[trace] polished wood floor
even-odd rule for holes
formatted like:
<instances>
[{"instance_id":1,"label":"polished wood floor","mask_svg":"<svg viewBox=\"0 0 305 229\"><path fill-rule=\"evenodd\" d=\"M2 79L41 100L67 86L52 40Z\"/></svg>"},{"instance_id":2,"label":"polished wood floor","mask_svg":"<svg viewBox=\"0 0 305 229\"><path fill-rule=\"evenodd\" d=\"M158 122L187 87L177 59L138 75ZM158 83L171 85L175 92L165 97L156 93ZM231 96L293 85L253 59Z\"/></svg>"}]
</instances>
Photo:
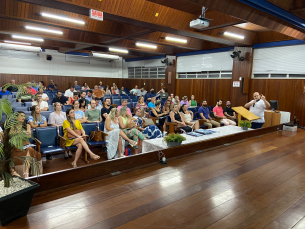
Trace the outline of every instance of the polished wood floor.
<instances>
[{"instance_id":1,"label":"polished wood floor","mask_svg":"<svg viewBox=\"0 0 305 229\"><path fill-rule=\"evenodd\" d=\"M223 229L236 228L240 229L251 228L277 228L281 229L294 228L305 229L305 131L299 129L297 134L282 132L276 132L247 140L232 145L220 147L210 150L192 153L187 156L173 159L169 161L168 166L162 166L157 163L140 169L102 180L40 197L34 199L28 216L11 223L7 228L35 228L39 229L56 228L70 229L85 228L95 228L100 229L115 228L128 229L147 228L156 229L177 228L181 229L190 228L208 228Z\"/></svg>"}]
</instances>

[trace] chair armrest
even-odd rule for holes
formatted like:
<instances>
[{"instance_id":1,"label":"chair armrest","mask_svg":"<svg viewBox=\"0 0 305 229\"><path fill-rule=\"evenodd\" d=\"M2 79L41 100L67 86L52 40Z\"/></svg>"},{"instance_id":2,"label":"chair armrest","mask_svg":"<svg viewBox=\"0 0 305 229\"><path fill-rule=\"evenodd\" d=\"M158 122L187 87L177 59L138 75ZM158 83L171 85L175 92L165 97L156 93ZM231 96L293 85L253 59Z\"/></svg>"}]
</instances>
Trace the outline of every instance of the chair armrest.
<instances>
[{"instance_id":1,"label":"chair armrest","mask_svg":"<svg viewBox=\"0 0 305 229\"><path fill-rule=\"evenodd\" d=\"M113 104L110 105L113 106L115 108L119 105Z\"/></svg>"},{"instance_id":2,"label":"chair armrest","mask_svg":"<svg viewBox=\"0 0 305 229\"><path fill-rule=\"evenodd\" d=\"M66 149L66 145L65 147L66 143L66 139L64 137L60 136L59 135L60 141L60 147L61 147L65 149Z\"/></svg>"},{"instance_id":3,"label":"chair armrest","mask_svg":"<svg viewBox=\"0 0 305 229\"><path fill-rule=\"evenodd\" d=\"M200 126L204 125L204 120L202 119L196 119L200 122L199 123Z\"/></svg>"},{"instance_id":4,"label":"chair armrest","mask_svg":"<svg viewBox=\"0 0 305 229\"><path fill-rule=\"evenodd\" d=\"M148 117L153 120L154 124L157 125L156 122L156 121L160 119L157 117L150 117L152 116Z\"/></svg>"},{"instance_id":5,"label":"chair armrest","mask_svg":"<svg viewBox=\"0 0 305 229\"><path fill-rule=\"evenodd\" d=\"M175 123L170 122L166 122L166 126L169 126L169 133L175 133L175 126L177 126L177 124Z\"/></svg>"},{"instance_id":6,"label":"chair armrest","mask_svg":"<svg viewBox=\"0 0 305 229\"><path fill-rule=\"evenodd\" d=\"M36 145L36 149L39 153L40 152L40 148L42 144L36 137L35 139Z\"/></svg>"}]
</instances>

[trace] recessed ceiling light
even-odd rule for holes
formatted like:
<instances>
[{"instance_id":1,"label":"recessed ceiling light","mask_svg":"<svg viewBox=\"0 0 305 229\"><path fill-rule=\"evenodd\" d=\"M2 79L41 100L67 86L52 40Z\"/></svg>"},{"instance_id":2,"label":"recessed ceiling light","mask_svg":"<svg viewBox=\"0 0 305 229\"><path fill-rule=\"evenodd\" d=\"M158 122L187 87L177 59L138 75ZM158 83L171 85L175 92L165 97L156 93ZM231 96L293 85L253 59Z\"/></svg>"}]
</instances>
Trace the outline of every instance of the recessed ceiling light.
<instances>
[{"instance_id":1,"label":"recessed ceiling light","mask_svg":"<svg viewBox=\"0 0 305 229\"><path fill-rule=\"evenodd\" d=\"M61 31L48 29L36 27L30 26L25 26L26 29L32 30L45 32L59 34L63 34L63 32Z\"/></svg>"},{"instance_id":2,"label":"recessed ceiling light","mask_svg":"<svg viewBox=\"0 0 305 229\"><path fill-rule=\"evenodd\" d=\"M165 40L176 42L183 43L187 43L187 40L186 39L182 39L173 37L165 37Z\"/></svg>"},{"instance_id":3,"label":"recessed ceiling light","mask_svg":"<svg viewBox=\"0 0 305 229\"><path fill-rule=\"evenodd\" d=\"M100 58L111 59L115 60L119 59L119 56L115 55L106 54L102 53L93 52L90 54L94 57Z\"/></svg>"},{"instance_id":4,"label":"recessed ceiling light","mask_svg":"<svg viewBox=\"0 0 305 229\"><path fill-rule=\"evenodd\" d=\"M145 44L146 43L136 42L136 46L148 48L156 49L157 47L157 45Z\"/></svg>"},{"instance_id":5,"label":"recessed ceiling light","mask_svg":"<svg viewBox=\"0 0 305 229\"><path fill-rule=\"evenodd\" d=\"M14 41L4 40L5 43L17 44L24 45L29 45L29 46L32 44L28 43Z\"/></svg>"},{"instance_id":6,"label":"recessed ceiling light","mask_svg":"<svg viewBox=\"0 0 305 229\"><path fill-rule=\"evenodd\" d=\"M236 34L229 32L224 32L224 35L236 38L240 39L244 39L244 36Z\"/></svg>"},{"instance_id":7,"label":"recessed ceiling light","mask_svg":"<svg viewBox=\"0 0 305 229\"><path fill-rule=\"evenodd\" d=\"M31 40L36 41L42 42L45 41L41 38L30 37L17 35L12 35L12 38L19 39Z\"/></svg>"},{"instance_id":8,"label":"recessed ceiling light","mask_svg":"<svg viewBox=\"0 0 305 229\"><path fill-rule=\"evenodd\" d=\"M109 51L114 52L127 53L128 53L128 50L115 48L109 48Z\"/></svg>"},{"instance_id":9,"label":"recessed ceiling light","mask_svg":"<svg viewBox=\"0 0 305 229\"><path fill-rule=\"evenodd\" d=\"M67 17L56 15L51 14L47 13L43 13L45 12L41 13L41 15L45 17L52 18L60 20L67 21L79 24L83 24L84 26L85 22L84 21L73 19Z\"/></svg>"}]
</instances>

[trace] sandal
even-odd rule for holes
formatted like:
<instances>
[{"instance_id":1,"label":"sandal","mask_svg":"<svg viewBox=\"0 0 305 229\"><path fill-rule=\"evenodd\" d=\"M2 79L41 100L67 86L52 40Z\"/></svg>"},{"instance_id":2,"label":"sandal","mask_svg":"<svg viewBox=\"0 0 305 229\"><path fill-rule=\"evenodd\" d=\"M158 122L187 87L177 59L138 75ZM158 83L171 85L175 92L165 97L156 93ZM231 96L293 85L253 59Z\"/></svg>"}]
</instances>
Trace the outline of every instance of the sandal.
<instances>
[{"instance_id":1,"label":"sandal","mask_svg":"<svg viewBox=\"0 0 305 229\"><path fill-rule=\"evenodd\" d=\"M100 159L100 156L99 156L95 154L92 154L95 156L91 156L90 154L90 158L96 160Z\"/></svg>"},{"instance_id":2,"label":"sandal","mask_svg":"<svg viewBox=\"0 0 305 229\"><path fill-rule=\"evenodd\" d=\"M137 142L133 141L131 141L129 142L130 146L132 146L133 147L137 145Z\"/></svg>"},{"instance_id":3,"label":"sandal","mask_svg":"<svg viewBox=\"0 0 305 229\"><path fill-rule=\"evenodd\" d=\"M73 168L77 168L77 165L72 162L71 164Z\"/></svg>"},{"instance_id":4,"label":"sandal","mask_svg":"<svg viewBox=\"0 0 305 229\"><path fill-rule=\"evenodd\" d=\"M69 150L68 155L71 159L72 155L72 152L70 151Z\"/></svg>"}]
</instances>

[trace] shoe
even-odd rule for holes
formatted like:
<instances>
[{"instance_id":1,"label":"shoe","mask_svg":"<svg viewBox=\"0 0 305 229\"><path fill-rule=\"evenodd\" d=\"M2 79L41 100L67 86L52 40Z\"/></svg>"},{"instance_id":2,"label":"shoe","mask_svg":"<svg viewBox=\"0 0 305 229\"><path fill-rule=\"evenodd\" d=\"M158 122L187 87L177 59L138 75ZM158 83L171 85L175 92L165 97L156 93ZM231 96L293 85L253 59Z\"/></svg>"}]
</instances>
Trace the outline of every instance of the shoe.
<instances>
[{"instance_id":1,"label":"shoe","mask_svg":"<svg viewBox=\"0 0 305 229\"><path fill-rule=\"evenodd\" d=\"M77 168L77 164L76 166L73 162L71 164L73 168Z\"/></svg>"},{"instance_id":2,"label":"shoe","mask_svg":"<svg viewBox=\"0 0 305 229\"><path fill-rule=\"evenodd\" d=\"M69 158L70 157L71 158L73 156L70 150L68 153Z\"/></svg>"},{"instance_id":3,"label":"shoe","mask_svg":"<svg viewBox=\"0 0 305 229\"><path fill-rule=\"evenodd\" d=\"M48 160L52 160L53 159L52 155L48 154L46 156L47 161Z\"/></svg>"},{"instance_id":4,"label":"shoe","mask_svg":"<svg viewBox=\"0 0 305 229\"><path fill-rule=\"evenodd\" d=\"M66 159L68 159L68 153L66 151L64 157Z\"/></svg>"},{"instance_id":5,"label":"shoe","mask_svg":"<svg viewBox=\"0 0 305 229\"><path fill-rule=\"evenodd\" d=\"M132 141L129 143L131 147L133 147L137 145L137 142L133 141Z\"/></svg>"}]
</instances>

